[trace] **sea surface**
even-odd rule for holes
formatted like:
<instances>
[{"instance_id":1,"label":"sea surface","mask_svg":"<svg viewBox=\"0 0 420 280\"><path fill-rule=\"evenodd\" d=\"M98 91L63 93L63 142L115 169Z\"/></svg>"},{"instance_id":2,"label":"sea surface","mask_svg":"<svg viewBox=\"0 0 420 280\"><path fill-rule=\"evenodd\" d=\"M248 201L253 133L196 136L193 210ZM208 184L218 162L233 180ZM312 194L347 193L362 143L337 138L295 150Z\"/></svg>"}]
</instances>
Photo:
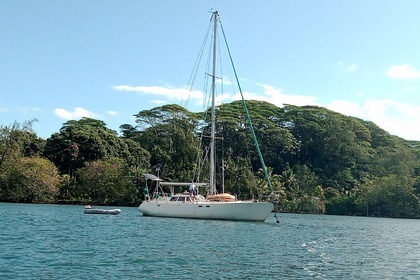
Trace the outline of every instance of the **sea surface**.
<instances>
[{"instance_id":1,"label":"sea surface","mask_svg":"<svg viewBox=\"0 0 420 280\"><path fill-rule=\"evenodd\" d=\"M143 217L136 208L122 207L121 215L85 215L81 206L14 204L0 203L0 279L420 279L420 220L314 215L279 214L280 221L279 225L271 214L264 223L239 222Z\"/></svg>"}]
</instances>

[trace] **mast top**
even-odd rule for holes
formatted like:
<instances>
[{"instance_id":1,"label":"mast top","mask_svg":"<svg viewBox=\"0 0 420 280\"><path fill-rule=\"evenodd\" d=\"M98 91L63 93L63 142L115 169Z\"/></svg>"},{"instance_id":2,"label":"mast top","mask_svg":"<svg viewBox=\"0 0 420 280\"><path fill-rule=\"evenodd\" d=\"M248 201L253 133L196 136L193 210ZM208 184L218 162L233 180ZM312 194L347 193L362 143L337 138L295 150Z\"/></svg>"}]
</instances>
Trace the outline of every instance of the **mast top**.
<instances>
[{"instance_id":1,"label":"mast top","mask_svg":"<svg viewBox=\"0 0 420 280\"><path fill-rule=\"evenodd\" d=\"M219 16L219 12L217 10L215 11L211 11L212 15L212 18L211 19L214 17L215 20L217 20Z\"/></svg>"}]
</instances>

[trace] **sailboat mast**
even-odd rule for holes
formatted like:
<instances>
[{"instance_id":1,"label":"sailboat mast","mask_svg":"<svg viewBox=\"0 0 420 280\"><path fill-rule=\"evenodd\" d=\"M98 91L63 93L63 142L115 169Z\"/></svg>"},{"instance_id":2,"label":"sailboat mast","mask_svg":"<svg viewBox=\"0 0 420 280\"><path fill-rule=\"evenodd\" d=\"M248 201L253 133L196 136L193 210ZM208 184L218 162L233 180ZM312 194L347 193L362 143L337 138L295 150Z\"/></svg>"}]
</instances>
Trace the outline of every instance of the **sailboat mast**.
<instances>
[{"instance_id":1,"label":"sailboat mast","mask_svg":"<svg viewBox=\"0 0 420 280\"><path fill-rule=\"evenodd\" d=\"M213 36L213 63L212 82L211 95L212 95L211 118L211 132L210 155L210 189L211 187L210 193L215 195L216 191L216 183L215 160L215 101L216 79L216 60L217 40L216 42L217 35L217 31L218 13L216 10L213 14L214 25Z\"/></svg>"}]
</instances>

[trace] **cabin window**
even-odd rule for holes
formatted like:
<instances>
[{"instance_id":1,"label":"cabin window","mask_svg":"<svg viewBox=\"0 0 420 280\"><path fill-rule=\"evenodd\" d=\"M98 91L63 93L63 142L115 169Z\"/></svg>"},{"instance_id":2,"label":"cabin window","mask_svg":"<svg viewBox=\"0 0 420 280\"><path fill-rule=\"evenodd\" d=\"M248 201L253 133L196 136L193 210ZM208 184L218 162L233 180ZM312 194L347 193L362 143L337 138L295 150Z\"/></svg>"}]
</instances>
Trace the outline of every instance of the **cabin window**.
<instances>
[{"instance_id":1,"label":"cabin window","mask_svg":"<svg viewBox=\"0 0 420 280\"><path fill-rule=\"evenodd\" d=\"M172 196L174 197L171 197L170 201L177 201L178 197L176 196Z\"/></svg>"}]
</instances>

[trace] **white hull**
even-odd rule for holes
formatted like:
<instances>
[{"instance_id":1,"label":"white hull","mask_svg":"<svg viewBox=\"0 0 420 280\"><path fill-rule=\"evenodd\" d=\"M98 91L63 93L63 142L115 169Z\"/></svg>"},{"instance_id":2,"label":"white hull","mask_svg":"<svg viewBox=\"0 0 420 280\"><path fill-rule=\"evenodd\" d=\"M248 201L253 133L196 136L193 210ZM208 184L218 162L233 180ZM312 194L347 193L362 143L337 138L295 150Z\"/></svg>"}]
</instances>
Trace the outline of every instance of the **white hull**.
<instances>
[{"instance_id":1,"label":"white hull","mask_svg":"<svg viewBox=\"0 0 420 280\"><path fill-rule=\"evenodd\" d=\"M144 216L169 217L178 218L203 219L222 220L245 221L264 222L273 208L273 204L268 202L246 202L242 201L230 202L208 202L210 201L191 203L193 202L178 203L180 202L171 202L163 198L157 200L145 201L138 207L139 211L143 213Z\"/></svg>"}]
</instances>

